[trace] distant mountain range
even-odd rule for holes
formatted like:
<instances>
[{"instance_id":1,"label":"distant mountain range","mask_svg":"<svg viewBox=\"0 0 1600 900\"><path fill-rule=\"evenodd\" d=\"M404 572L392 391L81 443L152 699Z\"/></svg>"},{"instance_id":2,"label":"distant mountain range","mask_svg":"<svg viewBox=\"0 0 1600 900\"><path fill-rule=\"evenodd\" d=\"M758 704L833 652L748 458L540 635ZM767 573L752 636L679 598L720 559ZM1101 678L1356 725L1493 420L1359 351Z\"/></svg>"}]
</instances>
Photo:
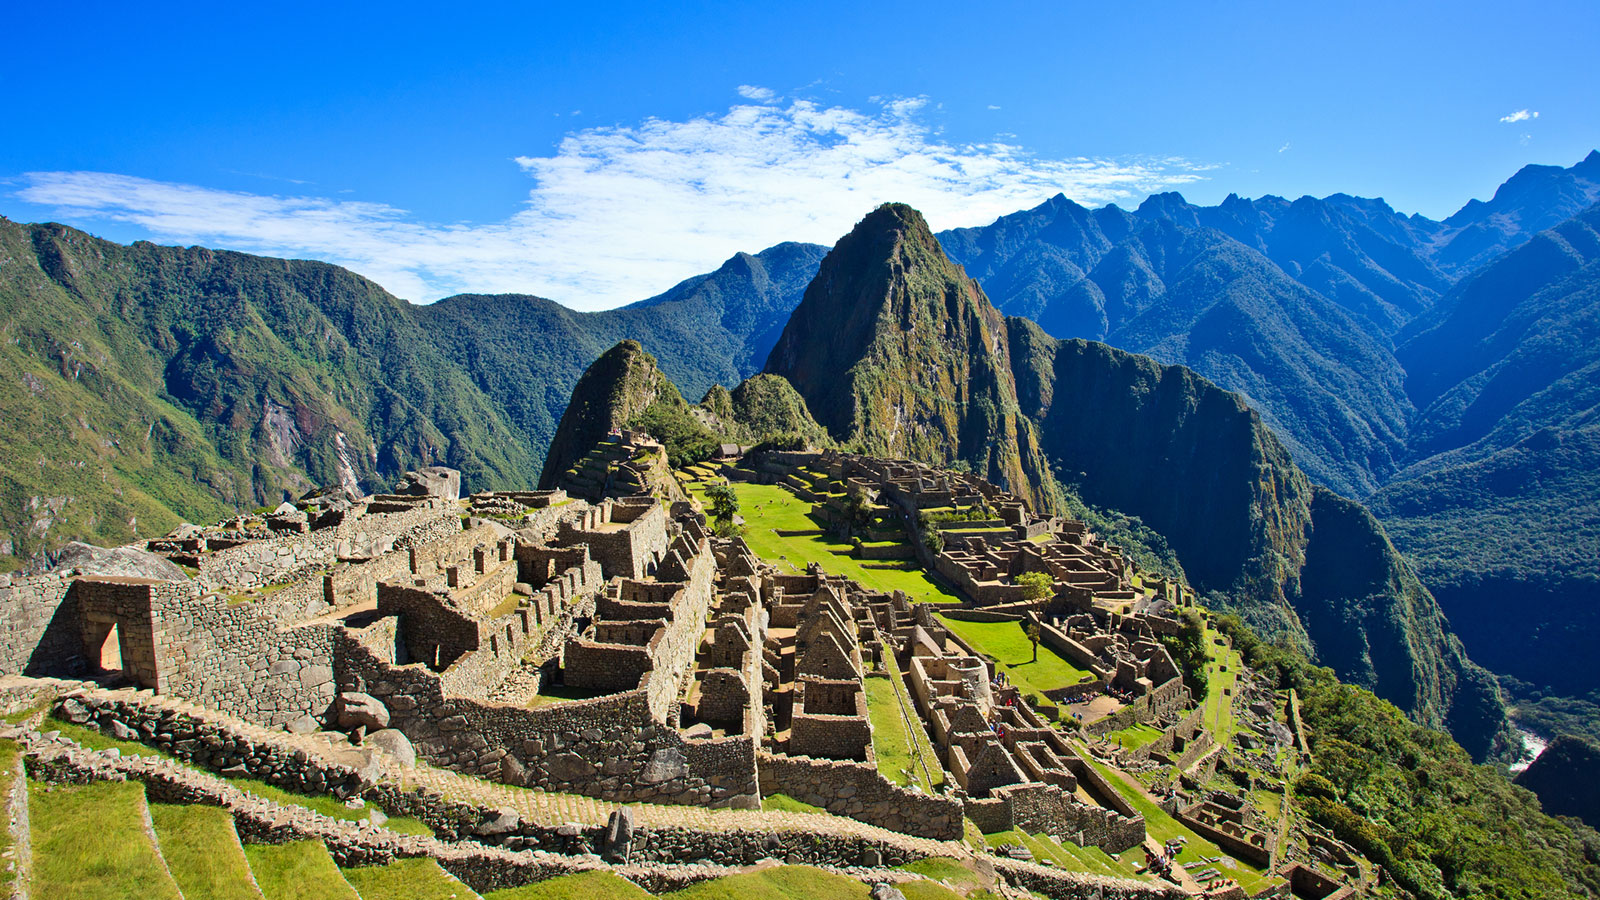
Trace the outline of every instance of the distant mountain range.
<instances>
[{"instance_id":1,"label":"distant mountain range","mask_svg":"<svg viewBox=\"0 0 1600 900\"><path fill-rule=\"evenodd\" d=\"M842 316L870 282L814 284L827 248L792 243L733 257L720 268L628 308L581 314L539 297L466 295L415 307L339 267L194 248L116 245L63 226L0 222L0 438L0 566L29 564L74 537L113 544L338 481L379 489L408 467L437 462L461 468L470 489L535 483L574 385L588 364L622 338L635 338L690 400L761 371L786 328L807 332L775 356L826 427L898 451L962 460L1046 501L1054 467L1075 458L1045 423L1072 407L1039 403L1037 384L1061 382L1091 398L1098 386L1061 379L1060 361L1097 350L1067 341L1048 366L1033 350L1049 338L1095 340L1188 368L1245 399L1311 481L1373 506L1449 611L1472 653L1525 680L1578 693L1600 687L1600 676L1560 661L1591 628L1600 582L1592 412L1593 203L1600 198L1600 152L1569 168L1530 166L1443 222L1397 214L1381 201L1353 197L1229 199L1199 208L1175 194L1154 195L1136 210L1086 209L1060 196L984 227L939 233L938 246L967 273L922 259L908 276L961 310L969 274L1001 314L1033 320L1033 331L975 307L948 319L963 347L1005 338L1000 358L956 358L916 335L876 336L880 379L908 364L975 387L916 433L892 428L896 416L933 407L906 384L857 382L852 394L813 399L846 348L824 346L838 320L791 321L810 285ZM1180 547L1186 525L1090 483L1081 464L1061 477L1104 506L1126 505ZM1299 527L1355 519L1308 486ZM1166 455L1138 457L1206 479L1152 433L1135 450L1166 446ZM1326 657L1378 658L1377 648L1318 647ZM1015 458L996 458L993 431L1016 436ZM916 322L922 311L902 304L874 315ZM1526 598L1509 627L1495 618L1509 598ZM1206 558L1190 551L1184 566L1203 573Z\"/></svg>"}]
</instances>

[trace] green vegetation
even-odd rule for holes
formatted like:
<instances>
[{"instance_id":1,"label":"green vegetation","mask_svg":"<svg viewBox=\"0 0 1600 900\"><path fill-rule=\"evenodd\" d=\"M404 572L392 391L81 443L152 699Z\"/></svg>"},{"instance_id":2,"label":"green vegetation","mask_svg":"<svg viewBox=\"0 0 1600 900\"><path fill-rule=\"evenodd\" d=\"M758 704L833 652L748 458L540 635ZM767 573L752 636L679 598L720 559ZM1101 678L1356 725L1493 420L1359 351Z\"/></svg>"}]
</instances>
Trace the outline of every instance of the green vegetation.
<instances>
[{"instance_id":1,"label":"green vegetation","mask_svg":"<svg viewBox=\"0 0 1600 900\"><path fill-rule=\"evenodd\" d=\"M1122 878L1139 879L1143 878L1133 867L1110 855L1098 847L1082 847L1059 841L1048 835L1031 835L1014 829L983 836L989 846L996 849L1007 846L1019 845L1027 848L1037 860L1046 860L1061 869ZM1139 850L1130 851L1137 857Z\"/></svg>"},{"instance_id":2,"label":"green vegetation","mask_svg":"<svg viewBox=\"0 0 1600 900\"><path fill-rule=\"evenodd\" d=\"M1207 630L1205 651L1207 655L1204 700L1205 708L1204 719L1205 727L1219 743L1231 739L1237 729L1231 692L1236 683L1241 660L1240 653L1216 642L1217 633Z\"/></svg>"},{"instance_id":3,"label":"green vegetation","mask_svg":"<svg viewBox=\"0 0 1600 900\"><path fill-rule=\"evenodd\" d=\"M475 894L431 858L407 858L394 860L386 865L348 868L342 870L343 877L356 891L362 900L465 900Z\"/></svg>"},{"instance_id":4,"label":"green vegetation","mask_svg":"<svg viewBox=\"0 0 1600 900\"><path fill-rule=\"evenodd\" d=\"M156 756L168 758L175 758L165 752L138 742L119 740L103 735L98 730L70 723L51 714L43 726L44 730L59 730L63 736L75 741L87 749L96 750L116 749L124 755L139 756Z\"/></svg>"},{"instance_id":5,"label":"green vegetation","mask_svg":"<svg viewBox=\"0 0 1600 900\"><path fill-rule=\"evenodd\" d=\"M598 870L571 875L561 876L528 885L491 892L484 895L485 900L649 900L653 896L636 885L608 871Z\"/></svg>"},{"instance_id":6,"label":"green vegetation","mask_svg":"<svg viewBox=\"0 0 1600 900\"><path fill-rule=\"evenodd\" d=\"M1162 635L1159 639L1181 671L1185 685L1189 687L1192 695L1197 697L1207 695L1211 656L1209 652L1208 641L1209 636L1200 612L1193 608L1182 609L1179 617L1181 626L1178 635Z\"/></svg>"},{"instance_id":7,"label":"green vegetation","mask_svg":"<svg viewBox=\"0 0 1600 900\"><path fill-rule=\"evenodd\" d=\"M1127 750L1136 750L1149 744L1161 736L1162 731L1154 726L1144 723L1136 723L1125 728L1105 734L1106 739Z\"/></svg>"},{"instance_id":8,"label":"green vegetation","mask_svg":"<svg viewBox=\"0 0 1600 900\"><path fill-rule=\"evenodd\" d=\"M13 740L0 740L0 798L9 798L17 775L14 769L21 746ZM0 889L7 889L16 882L18 874L17 869L18 863L14 858L14 836L10 828L0 828L0 860L5 860L6 864L0 867Z\"/></svg>"},{"instance_id":9,"label":"green vegetation","mask_svg":"<svg viewBox=\"0 0 1600 900\"><path fill-rule=\"evenodd\" d=\"M852 545L832 541L820 533L820 526L809 517L812 506L780 486L735 482L732 486L738 497L746 525L744 539L753 552L768 562L786 567L795 572L803 572L806 563L817 562L828 571L854 579L870 590L889 592L902 589L915 600L937 603L959 603L959 598L932 579L913 561L890 568L879 562L870 569L851 556ZM812 533L780 536L779 531Z\"/></svg>"},{"instance_id":10,"label":"green vegetation","mask_svg":"<svg viewBox=\"0 0 1600 900\"><path fill-rule=\"evenodd\" d=\"M940 615L939 621L979 653L996 660L999 667L1024 693L1043 705L1055 705L1044 696L1045 692L1079 683L1091 674L1078 668L1046 646L1039 648L1037 662L1033 661L1034 648L1021 622L1002 622L988 623L963 621Z\"/></svg>"},{"instance_id":11,"label":"green vegetation","mask_svg":"<svg viewBox=\"0 0 1600 900\"><path fill-rule=\"evenodd\" d=\"M729 876L697 884L676 892L660 895L671 900L817 900L821 898L855 898L863 900L869 896L869 888L860 881L807 866L779 866L752 872Z\"/></svg>"},{"instance_id":12,"label":"green vegetation","mask_svg":"<svg viewBox=\"0 0 1600 900\"><path fill-rule=\"evenodd\" d=\"M330 795L310 795L295 793L260 780L240 777L227 778L235 787L276 803L310 809L329 817L346 821L367 821L370 810L378 808L370 804L360 809L352 809ZM389 818L383 828L400 833L432 836L432 831L419 820L409 817L395 816Z\"/></svg>"},{"instance_id":13,"label":"green vegetation","mask_svg":"<svg viewBox=\"0 0 1600 900\"><path fill-rule=\"evenodd\" d=\"M251 880L249 866L237 836L231 814L222 808L200 805L150 804L150 812L161 854L170 873L185 897L207 898L211 900L261 900L262 896Z\"/></svg>"},{"instance_id":14,"label":"green vegetation","mask_svg":"<svg viewBox=\"0 0 1600 900\"><path fill-rule=\"evenodd\" d=\"M1600 834L1572 820L1558 820L1542 814L1532 794L1514 786L1492 767L1473 764L1468 754L1445 734L1416 725L1391 704L1360 688L1339 683L1329 670L1313 666L1295 649L1263 642L1236 618L1227 615L1217 621L1250 666L1281 688L1297 689L1313 755L1311 767L1294 782L1295 802L1313 819L1387 869L1403 888L1422 898L1576 898L1600 895Z\"/></svg>"},{"instance_id":15,"label":"green vegetation","mask_svg":"<svg viewBox=\"0 0 1600 900\"><path fill-rule=\"evenodd\" d=\"M257 883L266 900L362 900L344 877L321 841L303 840L279 845L263 844L245 844L245 853Z\"/></svg>"},{"instance_id":16,"label":"green vegetation","mask_svg":"<svg viewBox=\"0 0 1600 900\"><path fill-rule=\"evenodd\" d=\"M784 794L773 794L762 798L761 806L764 811L812 813L819 813L826 814L826 810L800 801Z\"/></svg>"},{"instance_id":17,"label":"green vegetation","mask_svg":"<svg viewBox=\"0 0 1600 900\"><path fill-rule=\"evenodd\" d=\"M57 900L122 900L130 897L178 900L181 895L144 827L145 815L144 785L136 782L99 782L87 785L47 785L29 782L29 809L34 865L29 889L32 896Z\"/></svg>"},{"instance_id":18,"label":"green vegetation","mask_svg":"<svg viewBox=\"0 0 1600 900\"><path fill-rule=\"evenodd\" d=\"M1185 866L1200 862L1202 857L1208 858L1228 855L1213 843L1195 833L1163 811L1136 784L1119 771L1097 762L1086 751L1083 756L1146 821L1147 834L1162 843L1177 838L1185 839L1184 849L1176 859ZM1264 875L1257 869L1242 861L1236 861L1232 865L1224 862L1209 863L1225 875L1234 879L1250 894L1256 894L1277 879Z\"/></svg>"},{"instance_id":19,"label":"green vegetation","mask_svg":"<svg viewBox=\"0 0 1600 900\"><path fill-rule=\"evenodd\" d=\"M943 769L906 694L900 674L892 656L886 653L884 663L888 677L869 677L864 680L873 735L872 739L874 754L879 772L894 783L903 786L913 786L930 795L943 783ZM912 724L908 726L907 715Z\"/></svg>"}]
</instances>

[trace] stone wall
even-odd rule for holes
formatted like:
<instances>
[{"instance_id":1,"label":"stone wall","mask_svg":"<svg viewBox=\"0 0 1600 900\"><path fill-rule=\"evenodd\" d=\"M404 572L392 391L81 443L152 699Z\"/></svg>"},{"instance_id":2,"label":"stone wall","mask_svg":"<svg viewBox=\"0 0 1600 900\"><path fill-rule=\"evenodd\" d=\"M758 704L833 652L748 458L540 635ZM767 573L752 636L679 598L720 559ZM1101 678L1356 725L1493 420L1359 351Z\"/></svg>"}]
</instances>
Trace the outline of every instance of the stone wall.
<instances>
[{"instance_id":1,"label":"stone wall","mask_svg":"<svg viewBox=\"0 0 1600 900\"><path fill-rule=\"evenodd\" d=\"M851 762L823 760L761 753L758 760L762 796L782 794L833 813L903 833L942 840L959 840L963 832L961 804L954 799L924 794L896 786L883 777L874 766Z\"/></svg>"},{"instance_id":2,"label":"stone wall","mask_svg":"<svg viewBox=\"0 0 1600 900\"><path fill-rule=\"evenodd\" d=\"M94 662L86 658L79 625L78 609L71 576L54 572L29 577L0 575L0 674L75 675L84 673Z\"/></svg>"},{"instance_id":3,"label":"stone wall","mask_svg":"<svg viewBox=\"0 0 1600 900\"><path fill-rule=\"evenodd\" d=\"M238 590L303 579L317 571L332 567L342 557L377 557L396 549L427 542L461 529L456 508L435 499L422 502L407 512L372 513L334 527L251 542L200 556L196 582L204 590L227 588Z\"/></svg>"},{"instance_id":4,"label":"stone wall","mask_svg":"<svg viewBox=\"0 0 1600 900\"><path fill-rule=\"evenodd\" d=\"M979 806L982 814L988 821L980 824L986 832L1016 828L1031 834L1047 833L1080 846L1098 846L1110 853L1118 853L1143 844L1147 826L1142 816L1127 816L1115 810L1087 804L1057 786L1038 783L1026 783L993 789L989 800L968 801L969 817L974 806Z\"/></svg>"},{"instance_id":5,"label":"stone wall","mask_svg":"<svg viewBox=\"0 0 1600 900\"><path fill-rule=\"evenodd\" d=\"M433 765L512 784L588 795L610 800L668 802L702 805L751 805L757 796L754 739L747 736L689 742L655 715L650 691L639 689L594 699L559 703L532 709L499 705L446 694L441 677L420 665L395 665L385 659L384 642L391 639L375 626L359 634L337 634L336 673L341 689L363 688L388 706L392 726L407 734L419 756Z\"/></svg>"}]
</instances>

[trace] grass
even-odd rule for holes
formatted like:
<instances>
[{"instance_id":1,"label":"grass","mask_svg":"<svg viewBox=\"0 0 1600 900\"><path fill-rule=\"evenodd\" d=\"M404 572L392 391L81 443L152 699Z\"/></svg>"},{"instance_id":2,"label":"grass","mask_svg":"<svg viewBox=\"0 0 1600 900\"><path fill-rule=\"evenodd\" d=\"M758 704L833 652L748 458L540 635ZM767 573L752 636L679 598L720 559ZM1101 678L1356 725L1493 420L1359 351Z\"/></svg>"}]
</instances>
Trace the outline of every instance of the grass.
<instances>
[{"instance_id":1,"label":"grass","mask_svg":"<svg viewBox=\"0 0 1600 900\"><path fill-rule=\"evenodd\" d=\"M604 691L560 685L546 685L528 701L528 709L565 701L590 699L601 696L605 696L608 692Z\"/></svg>"},{"instance_id":2,"label":"grass","mask_svg":"<svg viewBox=\"0 0 1600 900\"><path fill-rule=\"evenodd\" d=\"M936 603L958 603L961 599L951 591L933 580L913 561L900 568L867 568L851 555L852 545L824 535L780 536L777 531L815 530L820 526L808 516L812 506L781 486L734 482L733 487L740 503L740 512L746 523L744 538L752 551L768 562L802 574L807 563L816 562L829 572L851 578L870 590L882 592L903 591L918 601Z\"/></svg>"},{"instance_id":3,"label":"grass","mask_svg":"<svg viewBox=\"0 0 1600 900\"><path fill-rule=\"evenodd\" d=\"M983 880L970 868L951 858L939 857L929 857L896 867L901 870L918 874L937 882L942 882L959 893L965 893L981 886Z\"/></svg>"},{"instance_id":4,"label":"grass","mask_svg":"<svg viewBox=\"0 0 1600 900\"><path fill-rule=\"evenodd\" d=\"M803 802L785 794L773 794L762 798L761 805L763 811L776 812L819 813L827 814L826 810Z\"/></svg>"},{"instance_id":5,"label":"grass","mask_svg":"<svg viewBox=\"0 0 1600 900\"><path fill-rule=\"evenodd\" d=\"M1046 705L1054 705L1044 698L1044 692L1076 684L1091 674L1075 666L1042 643L1038 646L1038 661L1033 661L1033 648L1021 622L973 622L956 620L940 615L938 620L978 652L998 660L1000 669L1025 693L1036 697Z\"/></svg>"},{"instance_id":6,"label":"grass","mask_svg":"<svg viewBox=\"0 0 1600 900\"><path fill-rule=\"evenodd\" d=\"M1147 834L1161 843L1179 837L1187 839L1184 848L1177 860L1186 867L1193 863L1199 863L1202 857L1229 856L1213 843L1197 834L1160 809L1146 795L1124 779L1121 773L1092 759L1086 751L1081 756L1091 765L1145 818ZM1222 863L1202 864L1199 869L1211 864L1225 875L1231 877L1250 895L1258 893L1270 883L1259 870L1237 859L1233 865Z\"/></svg>"},{"instance_id":7,"label":"grass","mask_svg":"<svg viewBox=\"0 0 1600 900\"><path fill-rule=\"evenodd\" d=\"M1208 660L1206 667L1208 681L1205 702L1204 725L1218 744L1226 744L1238 730L1233 709L1233 696L1223 694L1224 690L1232 690L1236 684L1238 671L1242 664L1239 652L1224 647L1216 643L1217 633L1208 629L1205 633Z\"/></svg>"},{"instance_id":8,"label":"grass","mask_svg":"<svg viewBox=\"0 0 1600 900\"><path fill-rule=\"evenodd\" d=\"M884 665L889 678L869 677L864 679L875 759L879 772L895 784L908 787L913 785L931 795L936 787L943 782L943 770L917 717L904 693L903 682L892 654L884 653ZM910 714L915 727L909 727L902 709ZM917 761L920 752L922 762Z\"/></svg>"},{"instance_id":9,"label":"grass","mask_svg":"<svg viewBox=\"0 0 1600 900\"><path fill-rule=\"evenodd\" d=\"M1036 860L1048 860L1056 867L1064 870L1131 879L1144 879L1133 866L1111 856L1098 847L1081 847L1056 840L1046 835L1031 835L1014 829L984 836L990 847L997 848L1008 845L1022 845L1032 852Z\"/></svg>"},{"instance_id":10,"label":"grass","mask_svg":"<svg viewBox=\"0 0 1600 900\"><path fill-rule=\"evenodd\" d=\"M497 605L485 614L488 619L492 620L512 613L526 598L522 595L514 592L509 594Z\"/></svg>"},{"instance_id":11,"label":"grass","mask_svg":"<svg viewBox=\"0 0 1600 900\"><path fill-rule=\"evenodd\" d=\"M237 836L231 814L221 808L199 805L150 804L150 811L161 852L170 873L185 897L203 897L209 900L262 900L262 895L250 877L249 866Z\"/></svg>"},{"instance_id":12,"label":"grass","mask_svg":"<svg viewBox=\"0 0 1600 900\"><path fill-rule=\"evenodd\" d=\"M528 885L491 892L484 895L485 900L649 900L653 896L636 885L610 872L598 870L553 878Z\"/></svg>"},{"instance_id":13,"label":"grass","mask_svg":"<svg viewBox=\"0 0 1600 900\"><path fill-rule=\"evenodd\" d=\"M1162 731L1146 723L1136 723L1121 730L1110 732L1105 735L1106 739L1119 743L1125 750L1135 750L1150 744L1162 735Z\"/></svg>"},{"instance_id":14,"label":"grass","mask_svg":"<svg viewBox=\"0 0 1600 900\"><path fill-rule=\"evenodd\" d=\"M96 729L78 725L50 716L40 730L59 730L62 735L91 750L117 749L123 756L152 756L173 759L172 755L139 742L118 740L104 735Z\"/></svg>"},{"instance_id":15,"label":"grass","mask_svg":"<svg viewBox=\"0 0 1600 900\"><path fill-rule=\"evenodd\" d=\"M29 800L33 861L30 895L53 900L119 900L131 897L152 900L179 900L181 895L144 826L145 800L143 784L135 782L103 782L81 786L51 786L29 782Z\"/></svg>"},{"instance_id":16,"label":"grass","mask_svg":"<svg viewBox=\"0 0 1600 900\"><path fill-rule=\"evenodd\" d=\"M344 877L320 840L306 840L277 845L259 844L245 845L245 852L256 880L266 900L362 900Z\"/></svg>"},{"instance_id":17,"label":"grass","mask_svg":"<svg viewBox=\"0 0 1600 900\"><path fill-rule=\"evenodd\" d=\"M369 810L379 808L370 804L363 808L353 809L331 796L318 796L295 793L257 779L237 777L227 779L234 786L264 799L284 805L291 805L309 809L335 819L358 822L367 820ZM383 828L405 834L432 836L432 831L422 821L409 817L396 816L389 818Z\"/></svg>"},{"instance_id":18,"label":"grass","mask_svg":"<svg viewBox=\"0 0 1600 900\"><path fill-rule=\"evenodd\" d=\"M396 860L386 865L342 869L342 874L363 900L467 900L478 895L445 870L432 858L408 858Z\"/></svg>"},{"instance_id":19,"label":"grass","mask_svg":"<svg viewBox=\"0 0 1600 900\"><path fill-rule=\"evenodd\" d=\"M14 768L20 748L19 744L10 740L0 740L0 798L10 798L15 776ZM17 863L13 851L13 836L10 828L0 828L0 857L7 860L6 865L0 869L0 887L8 887L16 882L17 876Z\"/></svg>"},{"instance_id":20,"label":"grass","mask_svg":"<svg viewBox=\"0 0 1600 900\"><path fill-rule=\"evenodd\" d=\"M808 866L780 866L703 882L675 892L659 895L674 900L816 900L820 898L866 900L870 895L870 889L863 882Z\"/></svg>"}]
</instances>

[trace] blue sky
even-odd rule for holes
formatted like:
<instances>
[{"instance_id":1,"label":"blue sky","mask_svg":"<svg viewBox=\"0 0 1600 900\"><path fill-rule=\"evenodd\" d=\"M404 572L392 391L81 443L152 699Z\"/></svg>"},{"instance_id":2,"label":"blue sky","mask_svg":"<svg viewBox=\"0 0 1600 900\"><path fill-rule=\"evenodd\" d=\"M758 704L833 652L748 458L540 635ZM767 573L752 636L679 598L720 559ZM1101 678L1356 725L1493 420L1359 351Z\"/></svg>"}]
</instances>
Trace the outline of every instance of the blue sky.
<instances>
[{"instance_id":1,"label":"blue sky","mask_svg":"<svg viewBox=\"0 0 1600 900\"><path fill-rule=\"evenodd\" d=\"M877 202L900 199L920 206L936 228L984 223L1061 191L1087 205L1135 205L1151 191L1175 188L1197 203L1215 203L1228 193L1382 196L1398 209L1442 218L1531 162L1571 165L1600 143L1600 83L1591 69L1600 5L1589 3L1391 3L912 3L512 5L466 11L398 2L359 8L85 4L67 17L46 3L11 10L0 44L8 109L0 149L0 213L21 221L60 220L117 240L146 238L340 262L419 303L466 290L535 292L578 308L601 308L649 296L732 255L789 238L830 243Z\"/></svg>"}]
</instances>

